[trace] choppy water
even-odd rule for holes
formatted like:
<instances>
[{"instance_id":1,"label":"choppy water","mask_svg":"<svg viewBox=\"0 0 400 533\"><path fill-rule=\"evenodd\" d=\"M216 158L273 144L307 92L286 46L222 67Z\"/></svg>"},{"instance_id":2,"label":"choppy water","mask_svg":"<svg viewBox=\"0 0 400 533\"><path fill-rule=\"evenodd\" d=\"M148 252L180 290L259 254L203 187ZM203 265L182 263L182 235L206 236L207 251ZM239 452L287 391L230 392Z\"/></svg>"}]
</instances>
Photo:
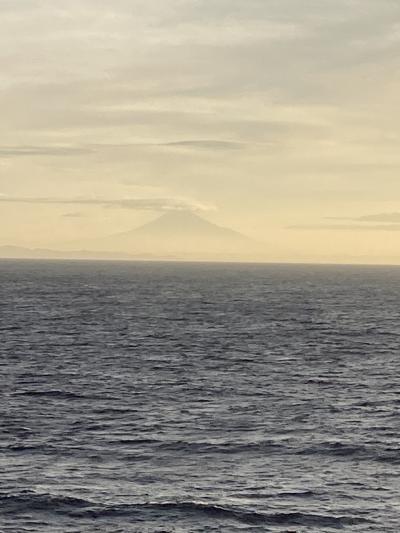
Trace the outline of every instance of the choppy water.
<instances>
[{"instance_id":1,"label":"choppy water","mask_svg":"<svg viewBox=\"0 0 400 533\"><path fill-rule=\"evenodd\" d=\"M0 262L0 373L1 381L0 532L13 532L235 532L239 531L304 532L345 531L398 533L400 529L400 413L400 269L386 268L178 264L17 262Z\"/></svg>"}]
</instances>

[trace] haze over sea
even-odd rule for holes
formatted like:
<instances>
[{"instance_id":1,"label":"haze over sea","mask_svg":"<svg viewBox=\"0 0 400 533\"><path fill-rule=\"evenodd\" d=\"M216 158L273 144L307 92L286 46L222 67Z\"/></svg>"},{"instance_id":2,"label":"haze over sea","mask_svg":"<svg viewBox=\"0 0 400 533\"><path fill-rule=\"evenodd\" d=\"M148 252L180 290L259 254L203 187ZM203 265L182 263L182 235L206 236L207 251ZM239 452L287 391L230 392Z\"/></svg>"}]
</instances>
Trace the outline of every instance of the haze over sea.
<instances>
[{"instance_id":1,"label":"haze over sea","mask_svg":"<svg viewBox=\"0 0 400 533\"><path fill-rule=\"evenodd\" d=\"M315 532L344 531L398 533L400 525L399 492L400 359L399 355L400 267L384 267L98 262L1 261L0 266L1 403L0 530L5 533L178 532Z\"/></svg>"}]
</instances>

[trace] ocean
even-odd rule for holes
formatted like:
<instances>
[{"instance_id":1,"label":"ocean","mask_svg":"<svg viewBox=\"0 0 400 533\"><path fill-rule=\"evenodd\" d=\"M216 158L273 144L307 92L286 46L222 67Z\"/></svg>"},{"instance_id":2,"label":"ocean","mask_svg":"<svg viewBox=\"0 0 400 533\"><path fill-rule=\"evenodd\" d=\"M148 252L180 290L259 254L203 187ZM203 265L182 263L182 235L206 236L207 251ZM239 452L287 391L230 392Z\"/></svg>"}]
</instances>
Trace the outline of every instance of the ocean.
<instances>
[{"instance_id":1,"label":"ocean","mask_svg":"<svg viewBox=\"0 0 400 533\"><path fill-rule=\"evenodd\" d=\"M76 533L292 532L322 532L339 531L398 533L400 529L400 268L386 267L101 262L1 261L0 266L0 450L0 532Z\"/></svg>"}]
</instances>

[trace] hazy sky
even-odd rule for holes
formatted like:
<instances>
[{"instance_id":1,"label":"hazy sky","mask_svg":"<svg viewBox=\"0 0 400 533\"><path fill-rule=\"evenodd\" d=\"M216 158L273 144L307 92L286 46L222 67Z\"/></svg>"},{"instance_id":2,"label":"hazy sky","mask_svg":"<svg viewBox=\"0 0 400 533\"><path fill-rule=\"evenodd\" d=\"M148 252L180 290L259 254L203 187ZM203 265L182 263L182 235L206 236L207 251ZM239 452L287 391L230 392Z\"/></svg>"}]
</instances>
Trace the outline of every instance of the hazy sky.
<instances>
[{"instance_id":1,"label":"hazy sky","mask_svg":"<svg viewBox=\"0 0 400 533\"><path fill-rule=\"evenodd\" d=\"M98 236L128 229L157 216L164 209L187 207L202 210L208 219L283 248L288 257L400 261L400 104L400 0L111 0L0 0L1 113L0 178L0 244L48 245L79 237ZM9 202L11 198L29 200L21 203ZM68 203L53 203L62 198Z\"/></svg>"}]
</instances>

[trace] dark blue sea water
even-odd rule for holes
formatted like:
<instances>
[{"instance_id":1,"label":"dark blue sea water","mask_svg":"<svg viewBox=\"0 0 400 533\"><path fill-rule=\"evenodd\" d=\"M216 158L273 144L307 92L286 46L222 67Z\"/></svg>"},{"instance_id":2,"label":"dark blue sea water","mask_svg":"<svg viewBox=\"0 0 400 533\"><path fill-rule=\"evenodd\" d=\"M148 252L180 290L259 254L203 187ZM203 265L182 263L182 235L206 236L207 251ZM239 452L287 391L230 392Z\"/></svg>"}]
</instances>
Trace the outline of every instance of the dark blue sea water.
<instances>
[{"instance_id":1,"label":"dark blue sea water","mask_svg":"<svg viewBox=\"0 0 400 533\"><path fill-rule=\"evenodd\" d=\"M0 263L0 373L1 385L0 532L88 533L93 532L316 532L345 531L398 533L400 529L400 268L76 262L4 262Z\"/></svg>"}]
</instances>

